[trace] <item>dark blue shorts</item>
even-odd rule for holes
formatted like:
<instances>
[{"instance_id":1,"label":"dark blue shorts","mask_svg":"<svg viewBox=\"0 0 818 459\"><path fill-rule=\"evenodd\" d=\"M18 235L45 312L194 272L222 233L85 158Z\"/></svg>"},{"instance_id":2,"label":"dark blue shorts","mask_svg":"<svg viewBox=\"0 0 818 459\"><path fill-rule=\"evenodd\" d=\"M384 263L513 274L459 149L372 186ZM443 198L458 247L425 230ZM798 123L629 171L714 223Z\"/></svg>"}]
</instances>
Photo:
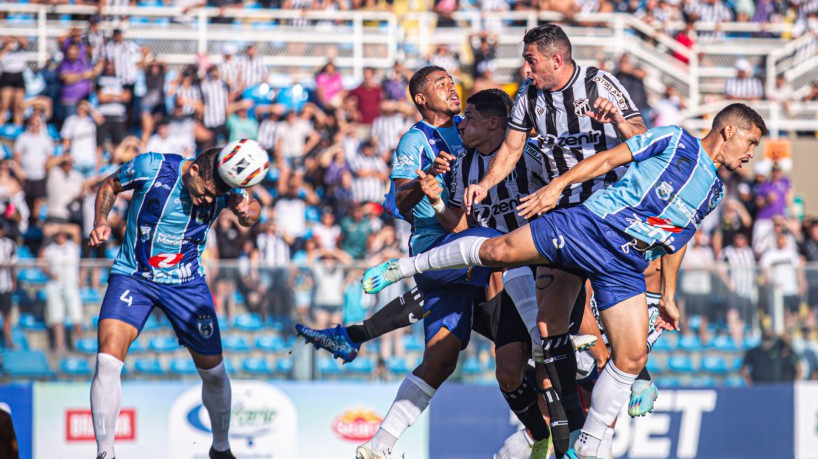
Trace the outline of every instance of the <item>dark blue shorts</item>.
<instances>
[{"instance_id":1,"label":"dark blue shorts","mask_svg":"<svg viewBox=\"0 0 818 459\"><path fill-rule=\"evenodd\" d=\"M424 330L427 343L441 328L446 328L462 341L461 350L467 346L471 334L473 305L482 300L493 268L476 267L426 272L413 276L419 289L424 295ZM479 227L466 230L459 233L446 235L430 247L434 248L467 236L475 236L491 238L503 234L493 229Z\"/></svg>"},{"instance_id":2,"label":"dark blue shorts","mask_svg":"<svg viewBox=\"0 0 818 459\"><path fill-rule=\"evenodd\" d=\"M111 274L108 281L108 286L99 315L100 319L116 319L134 326L139 333L156 305L166 314L173 327L180 343L199 354L208 355L222 354L222 350L219 327L211 293L203 277L198 277L191 281L177 285L165 285L122 274Z\"/></svg>"},{"instance_id":3,"label":"dark blue shorts","mask_svg":"<svg viewBox=\"0 0 818 459\"><path fill-rule=\"evenodd\" d=\"M644 272L649 263L630 244L634 239L623 232L616 230L591 212L584 205L567 209L562 209L547 213L531 223L531 230L534 243L539 253L553 263L567 268L585 271L590 279L596 297L599 310L607 309L625 300L645 292Z\"/></svg>"}]
</instances>

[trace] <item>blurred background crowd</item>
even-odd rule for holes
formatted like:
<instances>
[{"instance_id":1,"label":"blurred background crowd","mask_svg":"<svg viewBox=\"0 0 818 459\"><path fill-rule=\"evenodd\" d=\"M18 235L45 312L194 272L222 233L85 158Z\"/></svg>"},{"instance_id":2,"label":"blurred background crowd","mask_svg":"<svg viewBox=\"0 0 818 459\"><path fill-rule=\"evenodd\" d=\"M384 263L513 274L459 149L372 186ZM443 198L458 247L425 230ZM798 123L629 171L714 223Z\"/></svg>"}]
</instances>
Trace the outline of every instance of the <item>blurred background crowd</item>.
<instances>
[{"instance_id":1,"label":"blurred background crowd","mask_svg":"<svg viewBox=\"0 0 818 459\"><path fill-rule=\"evenodd\" d=\"M315 70L312 84L287 87L271 99L267 83L270 72L254 43L222 45L218 56L200 54L195 65L169 66L152 48L128 39L126 24L135 18L110 13L118 2L107 2L96 15L70 18L87 21L85 28L69 28L59 39L59 49L42 68L31 69L22 54L29 46L27 37L0 37L0 240L0 308L3 324L2 347L29 348L26 331L47 332L46 345L58 359L93 347L93 329L110 262L122 241L129 197L121 194L109 219L114 233L108 246L88 248L96 188L102 179L141 152L177 153L190 157L205 148L242 138L256 138L271 154L270 174L252 191L264 206L260 223L246 230L226 211L212 228L204 256L218 311L226 326L250 333L247 350L239 343L237 352L252 351L264 327L273 327L284 341L279 350L292 346L291 324L297 320L318 328L357 322L411 286L399 283L376 296L364 296L359 285L361 268L406 253L410 226L385 214L381 204L388 186L392 154L402 133L420 118L406 95L411 69L396 61L387 71L366 68L359 82L342 76L331 59ZM818 329L815 316L818 292L818 223L800 216L788 172L794 165L786 158L780 161L762 160L735 173L721 171L729 192L724 204L707 219L686 253L679 291L685 322L681 336L668 338L668 350L680 347L692 352L690 362L673 361L674 357L650 359L672 378L705 371L705 345L723 352L708 381L713 383L818 378ZM726 22L793 23L792 36L818 33L818 1L723 0L627 1L593 0L483 1L436 0L437 27L457 26L449 14L467 9L485 12L483 30L471 37L471 53L466 59L446 46L438 46L421 62L441 66L454 75L463 94L497 86L513 94L522 76L504 82L495 78L497 36L503 21L492 21L494 12L531 9L557 11L569 18L584 12L628 12L661 29L663 23L682 21L689 25L674 38L688 48L699 40L742 38L742 34L725 35L717 25ZM601 58L597 65L616 74L652 126L677 124L685 103L672 86L650 102L643 81L645 73L624 54L614 63ZM736 76L724 80L724 97L739 100L774 100L784 104L818 100L818 82L805 96L795 97L782 77L769 94L749 60L736 59ZM370 348L370 373L386 378L412 367L422 345L422 330L395 332ZM246 7L310 10L406 9L405 1L343 1L265 0ZM224 9L212 22L231 23L230 9L243 7L242 0L164 2L185 9L173 22L184 24L194 20L183 13L201 5ZM476 375L489 368L485 341L467 352L466 359ZM783 320L787 332L779 338L768 331L775 320ZM712 31L694 31L693 24L714 23ZM164 6L161 0L140 1L139 6ZM799 359L793 367L785 367L787 354ZM325 362L325 371L342 371Z\"/></svg>"}]
</instances>

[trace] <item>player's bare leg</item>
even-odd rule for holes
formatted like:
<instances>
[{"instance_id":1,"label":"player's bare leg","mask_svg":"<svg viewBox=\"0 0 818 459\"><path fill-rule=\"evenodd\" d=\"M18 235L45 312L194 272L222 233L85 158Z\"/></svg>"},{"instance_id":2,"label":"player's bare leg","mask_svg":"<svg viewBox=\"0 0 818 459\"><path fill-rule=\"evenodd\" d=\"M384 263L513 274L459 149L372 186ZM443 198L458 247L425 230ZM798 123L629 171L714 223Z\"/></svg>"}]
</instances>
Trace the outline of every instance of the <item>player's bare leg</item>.
<instances>
[{"instance_id":1,"label":"player's bare leg","mask_svg":"<svg viewBox=\"0 0 818 459\"><path fill-rule=\"evenodd\" d=\"M232 395L230 382L223 361L222 354L212 355L204 355L189 349L192 358L202 381L202 401L209 414L213 436L213 442L210 454L211 458L221 458L226 459L233 458L228 441L228 433L230 424Z\"/></svg>"},{"instance_id":2,"label":"player's bare leg","mask_svg":"<svg viewBox=\"0 0 818 459\"><path fill-rule=\"evenodd\" d=\"M138 335L137 329L131 325L117 319L104 319L99 322L98 335L98 350L95 373L91 385L91 407L98 457L109 459L115 457L114 442L116 422L121 406L121 372L129 347Z\"/></svg>"}]
</instances>

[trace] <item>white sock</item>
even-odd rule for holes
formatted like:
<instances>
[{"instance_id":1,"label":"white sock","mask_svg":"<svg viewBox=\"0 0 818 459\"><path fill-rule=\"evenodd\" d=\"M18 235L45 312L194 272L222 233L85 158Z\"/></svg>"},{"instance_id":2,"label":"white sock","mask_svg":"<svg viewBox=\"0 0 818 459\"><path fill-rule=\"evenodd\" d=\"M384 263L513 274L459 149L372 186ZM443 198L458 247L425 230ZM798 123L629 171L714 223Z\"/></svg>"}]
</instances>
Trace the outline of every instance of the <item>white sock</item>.
<instances>
[{"instance_id":1,"label":"white sock","mask_svg":"<svg viewBox=\"0 0 818 459\"><path fill-rule=\"evenodd\" d=\"M493 455L493 459L526 459L531 455L533 440L530 439L525 429L521 429L514 433L507 438L499 451Z\"/></svg>"},{"instance_id":2,"label":"white sock","mask_svg":"<svg viewBox=\"0 0 818 459\"><path fill-rule=\"evenodd\" d=\"M540 345L542 339L537 324L537 319L538 307L536 297L535 283L533 274L530 268L526 267L519 267L507 270L503 274L504 289L509 295L513 301L530 334L533 343Z\"/></svg>"},{"instance_id":3,"label":"white sock","mask_svg":"<svg viewBox=\"0 0 818 459\"><path fill-rule=\"evenodd\" d=\"M598 450L605 433L613 423L621 409L630 397L630 388L638 375L625 373L618 369L612 359L606 365L596 384L592 393L592 402L580 438L573 446L580 455L598 456Z\"/></svg>"},{"instance_id":4,"label":"white sock","mask_svg":"<svg viewBox=\"0 0 818 459\"><path fill-rule=\"evenodd\" d=\"M124 363L110 354L98 353L96 361L96 369L91 386L91 406L94 429L97 445L97 455L104 453L107 458L115 457L114 444L116 423L121 406L121 371Z\"/></svg>"},{"instance_id":5,"label":"white sock","mask_svg":"<svg viewBox=\"0 0 818 459\"><path fill-rule=\"evenodd\" d=\"M613 458L612 450L613 444L614 428L608 428L602 438L600 444L598 448L597 456L601 459L609 459Z\"/></svg>"},{"instance_id":6,"label":"white sock","mask_svg":"<svg viewBox=\"0 0 818 459\"><path fill-rule=\"evenodd\" d=\"M424 252L414 257L402 258L398 260L401 273L405 278L431 270L437 270L469 267L470 266L482 266L479 257L480 246L489 238L473 236L467 236Z\"/></svg>"},{"instance_id":7,"label":"white sock","mask_svg":"<svg viewBox=\"0 0 818 459\"><path fill-rule=\"evenodd\" d=\"M371 441L373 454L385 454L392 450L397 440L407 428L413 424L427 407L436 390L420 378L410 373L404 380L399 388L395 399L378 430Z\"/></svg>"},{"instance_id":8,"label":"white sock","mask_svg":"<svg viewBox=\"0 0 818 459\"><path fill-rule=\"evenodd\" d=\"M226 451L230 448L228 438L231 411L232 395L230 382L222 360L217 366L207 370L199 368L197 370L202 380L202 401L209 414L213 436L213 448L217 451Z\"/></svg>"}]
</instances>

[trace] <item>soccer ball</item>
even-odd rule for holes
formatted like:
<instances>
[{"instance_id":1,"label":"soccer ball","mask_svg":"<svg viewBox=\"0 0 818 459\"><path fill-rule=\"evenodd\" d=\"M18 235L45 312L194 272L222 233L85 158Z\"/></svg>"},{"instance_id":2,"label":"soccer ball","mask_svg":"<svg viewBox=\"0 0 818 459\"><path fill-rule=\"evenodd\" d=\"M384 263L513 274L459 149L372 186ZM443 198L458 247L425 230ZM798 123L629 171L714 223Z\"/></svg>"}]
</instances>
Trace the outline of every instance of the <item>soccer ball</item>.
<instances>
[{"instance_id":1,"label":"soccer ball","mask_svg":"<svg viewBox=\"0 0 818 459\"><path fill-rule=\"evenodd\" d=\"M256 141L249 139L242 139L228 144L218 153L216 168L223 181L233 188L248 188L260 183L267 173L269 164L269 157L265 149Z\"/></svg>"}]
</instances>

